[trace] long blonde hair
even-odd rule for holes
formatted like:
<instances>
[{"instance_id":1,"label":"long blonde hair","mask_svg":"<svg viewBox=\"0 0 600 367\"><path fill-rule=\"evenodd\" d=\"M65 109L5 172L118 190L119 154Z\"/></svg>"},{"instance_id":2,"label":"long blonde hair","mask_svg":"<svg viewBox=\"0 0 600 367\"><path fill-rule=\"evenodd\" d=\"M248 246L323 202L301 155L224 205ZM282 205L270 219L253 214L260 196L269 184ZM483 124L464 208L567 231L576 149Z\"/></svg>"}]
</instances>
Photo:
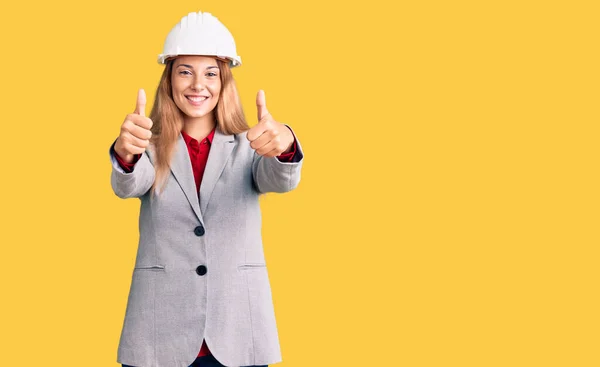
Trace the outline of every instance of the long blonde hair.
<instances>
[{"instance_id":1,"label":"long blonde hair","mask_svg":"<svg viewBox=\"0 0 600 367\"><path fill-rule=\"evenodd\" d=\"M171 80L172 70L175 58L167 60L158 86L153 106L150 115L153 125L151 129L152 133L150 144L154 151L155 180L151 188L151 196L164 187L170 173L170 164L180 133L183 128L184 115L175 103L173 99ZM212 113L216 113L217 127L223 134L238 134L249 129L243 110L235 82L228 63L216 58L220 70L221 90L217 104Z\"/></svg>"}]
</instances>

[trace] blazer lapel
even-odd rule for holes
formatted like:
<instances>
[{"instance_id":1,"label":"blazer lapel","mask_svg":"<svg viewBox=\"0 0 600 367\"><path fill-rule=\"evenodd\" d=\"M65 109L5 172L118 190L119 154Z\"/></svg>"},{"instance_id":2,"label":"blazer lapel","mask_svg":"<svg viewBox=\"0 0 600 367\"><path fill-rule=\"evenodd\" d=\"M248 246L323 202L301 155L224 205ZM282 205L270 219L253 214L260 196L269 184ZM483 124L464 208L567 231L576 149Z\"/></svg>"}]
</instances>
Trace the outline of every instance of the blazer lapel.
<instances>
[{"instance_id":1,"label":"blazer lapel","mask_svg":"<svg viewBox=\"0 0 600 367\"><path fill-rule=\"evenodd\" d=\"M202 213L205 212L213 190L217 182L223 171L231 153L235 145L235 140L233 135L225 135L217 128L212 142L205 170L200 187L200 208Z\"/></svg>"},{"instance_id":2,"label":"blazer lapel","mask_svg":"<svg viewBox=\"0 0 600 367\"><path fill-rule=\"evenodd\" d=\"M171 166L171 171L188 200L194 212L200 221L204 224L199 205L198 195L196 191L196 187L190 158L186 143L181 133L180 132L178 139L174 156Z\"/></svg>"}]
</instances>

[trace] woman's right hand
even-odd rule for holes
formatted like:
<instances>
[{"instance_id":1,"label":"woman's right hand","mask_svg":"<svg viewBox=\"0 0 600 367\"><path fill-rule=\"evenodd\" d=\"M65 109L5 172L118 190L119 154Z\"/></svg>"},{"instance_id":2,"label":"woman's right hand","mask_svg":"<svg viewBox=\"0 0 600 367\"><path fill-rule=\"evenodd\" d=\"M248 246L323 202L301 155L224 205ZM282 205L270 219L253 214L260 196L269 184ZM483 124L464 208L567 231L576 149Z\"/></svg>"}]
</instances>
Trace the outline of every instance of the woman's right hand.
<instances>
[{"instance_id":1,"label":"woman's right hand","mask_svg":"<svg viewBox=\"0 0 600 367\"><path fill-rule=\"evenodd\" d=\"M120 135L117 139L114 147L115 151L124 161L129 163L133 162L135 154L140 154L144 153L147 146L152 135L151 128L153 123L151 119L145 116L145 111L146 97L144 89L140 89L138 92L136 107L133 113L127 115L121 127Z\"/></svg>"}]
</instances>

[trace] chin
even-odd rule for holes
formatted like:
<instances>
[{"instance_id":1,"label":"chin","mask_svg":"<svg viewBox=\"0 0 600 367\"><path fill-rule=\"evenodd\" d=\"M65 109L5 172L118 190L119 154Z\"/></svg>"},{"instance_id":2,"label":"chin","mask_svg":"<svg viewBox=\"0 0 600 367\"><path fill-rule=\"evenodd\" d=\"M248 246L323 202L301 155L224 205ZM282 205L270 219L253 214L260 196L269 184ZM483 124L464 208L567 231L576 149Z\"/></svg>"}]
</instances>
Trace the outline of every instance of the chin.
<instances>
[{"instance_id":1,"label":"chin","mask_svg":"<svg viewBox=\"0 0 600 367\"><path fill-rule=\"evenodd\" d=\"M195 118L200 118L208 115L210 113L205 111L199 112L193 111L193 112L186 114L190 117Z\"/></svg>"}]
</instances>

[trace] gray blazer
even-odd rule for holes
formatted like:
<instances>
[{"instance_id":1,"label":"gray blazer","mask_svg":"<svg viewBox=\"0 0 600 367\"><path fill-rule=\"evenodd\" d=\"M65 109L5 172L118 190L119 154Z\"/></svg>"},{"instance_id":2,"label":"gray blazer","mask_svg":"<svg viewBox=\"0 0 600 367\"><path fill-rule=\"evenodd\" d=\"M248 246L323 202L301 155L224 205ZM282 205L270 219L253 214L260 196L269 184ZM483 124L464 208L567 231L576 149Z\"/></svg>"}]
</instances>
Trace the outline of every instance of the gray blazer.
<instances>
[{"instance_id":1,"label":"gray blazer","mask_svg":"<svg viewBox=\"0 0 600 367\"><path fill-rule=\"evenodd\" d=\"M297 163L284 163L277 159L259 156L250 146L245 133L225 135L216 129L198 196L187 146L180 133L171 166L171 173L160 197L150 197L149 190L155 178L154 157L151 145L136 163L132 173L123 172L114 156L109 153L112 165L111 184L115 194L121 198L137 198L141 200L139 220L139 242L117 355L117 363L141 367L188 367L196 359L204 338L216 360L227 366L240 366L273 364L282 361L269 279L263 251L259 194L270 192L284 193L294 189L299 184L303 159L302 147L297 139L299 158Z\"/></svg>"}]
</instances>

